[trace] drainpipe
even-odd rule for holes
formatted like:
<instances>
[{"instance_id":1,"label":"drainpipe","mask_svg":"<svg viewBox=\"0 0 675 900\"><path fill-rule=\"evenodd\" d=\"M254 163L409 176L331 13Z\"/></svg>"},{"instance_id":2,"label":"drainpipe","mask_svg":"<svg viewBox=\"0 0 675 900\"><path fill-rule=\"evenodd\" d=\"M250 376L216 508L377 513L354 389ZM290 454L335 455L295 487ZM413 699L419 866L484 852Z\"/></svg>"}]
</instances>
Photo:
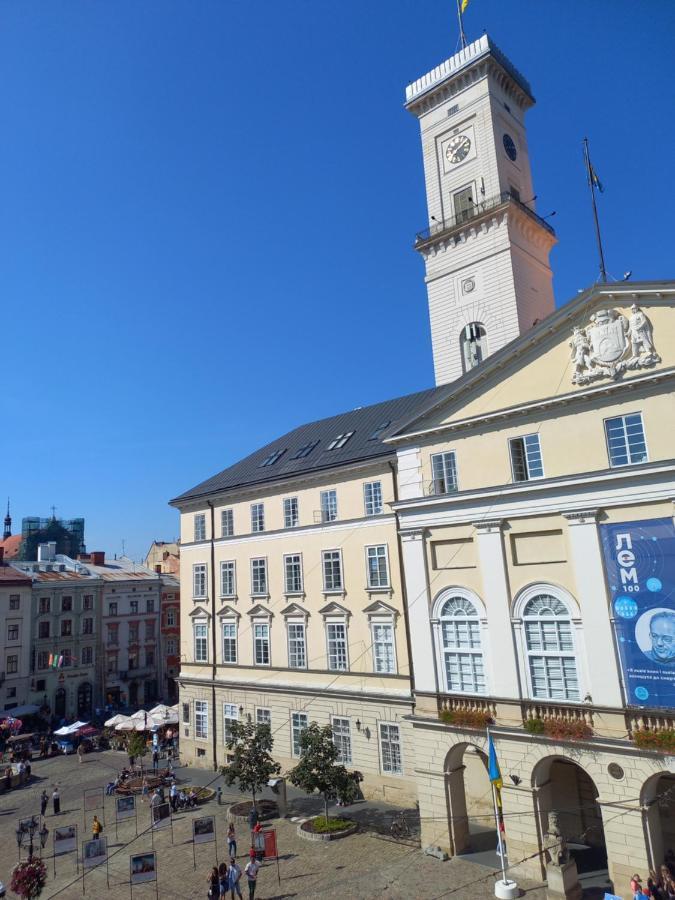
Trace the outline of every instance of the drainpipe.
<instances>
[{"instance_id":1,"label":"drainpipe","mask_svg":"<svg viewBox=\"0 0 675 900\"><path fill-rule=\"evenodd\" d=\"M211 600L211 606L212 626L211 631L212 645L211 649L212 655L212 699L213 719L212 736L213 766L214 772L218 771L216 724L217 720L216 705L216 650L217 646L216 635L216 610L215 606L216 596L215 553L214 539L215 529L215 510L212 502L207 499L207 504L210 510L210 520L211 536L210 540Z\"/></svg>"},{"instance_id":2,"label":"drainpipe","mask_svg":"<svg viewBox=\"0 0 675 900\"><path fill-rule=\"evenodd\" d=\"M411 691L413 699L413 715L415 707L415 689L414 668L411 643L408 610L408 602L405 575L403 563L403 558L402 543L400 534L398 513L395 513L398 556L399 575L401 583L405 632L411 683ZM388 462L392 475L394 502L398 502L398 492L396 468L393 462L389 461Z\"/></svg>"}]
</instances>

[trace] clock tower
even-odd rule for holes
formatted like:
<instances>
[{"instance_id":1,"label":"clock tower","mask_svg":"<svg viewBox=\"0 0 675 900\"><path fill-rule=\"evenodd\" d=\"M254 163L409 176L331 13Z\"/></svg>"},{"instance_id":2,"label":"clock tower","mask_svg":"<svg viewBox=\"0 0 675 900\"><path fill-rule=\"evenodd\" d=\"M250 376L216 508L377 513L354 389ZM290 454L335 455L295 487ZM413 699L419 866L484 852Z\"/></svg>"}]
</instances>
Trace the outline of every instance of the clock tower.
<instances>
[{"instance_id":1,"label":"clock tower","mask_svg":"<svg viewBox=\"0 0 675 900\"><path fill-rule=\"evenodd\" d=\"M429 227L417 235L415 246L425 261L435 374L438 385L454 380L554 310L549 253L556 240L552 227L536 213L524 119L525 113L535 102L528 83L486 34L407 87L406 108L420 120L429 222Z\"/></svg>"}]
</instances>

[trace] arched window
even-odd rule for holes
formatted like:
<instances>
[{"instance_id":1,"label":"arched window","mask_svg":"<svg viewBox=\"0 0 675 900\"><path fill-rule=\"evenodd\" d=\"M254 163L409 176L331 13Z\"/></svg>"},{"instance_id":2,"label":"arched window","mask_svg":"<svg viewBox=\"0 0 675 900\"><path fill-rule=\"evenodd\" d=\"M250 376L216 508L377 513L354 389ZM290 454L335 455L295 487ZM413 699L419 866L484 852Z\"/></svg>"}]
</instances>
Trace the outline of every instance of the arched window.
<instances>
[{"instance_id":1,"label":"arched window","mask_svg":"<svg viewBox=\"0 0 675 900\"><path fill-rule=\"evenodd\" d=\"M473 322L468 324L463 328L460 339L464 371L467 372L482 362L487 352L487 348L486 331L483 325L477 322Z\"/></svg>"},{"instance_id":2,"label":"arched window","mask_svg":"<svg viewBox=\"0 0 675 900\"><path fill-rule=\"evenodd\" d=\"M549 594L541 593L531 598L524 607L523 618L526 648L533 698L565 701L576 701L580 700L579 683L570 611L562 600Z\"/></svg>"},{"instance_id":3,"label":"arched window","mask_svg":"<svg viewBox=\"0 0 675 900\"><path fill-rule=\"evenodd\" d=\"M467 598L460 596L452 596L444 603L439 614L440 643L447 688L448 692L483 694L486 690L479 616L475 606Z\"/></svg>"}]
</instances>

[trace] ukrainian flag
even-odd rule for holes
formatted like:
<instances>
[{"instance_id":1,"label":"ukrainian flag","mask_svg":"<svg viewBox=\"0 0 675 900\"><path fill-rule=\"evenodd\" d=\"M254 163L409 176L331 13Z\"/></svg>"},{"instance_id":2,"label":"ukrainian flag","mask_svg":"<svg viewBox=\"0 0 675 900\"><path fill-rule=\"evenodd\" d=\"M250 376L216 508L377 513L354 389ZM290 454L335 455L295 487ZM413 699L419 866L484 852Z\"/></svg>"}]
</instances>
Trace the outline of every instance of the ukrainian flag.
<instances>
[{"instance_id":1,"label":"ukrainian flag","mask_svg":"<svg viewBox=\"0 0 675 900\"><path fill-rule=\"evenodd\" d=\"M488 747L489 751L488 756L488 769L489 779L496 789L497 791L501 791L503 784L502 776L498 762L495 748L492 736L488 733Z\"/></svg>"},{"instance_id":2,"label":"ukrainian flag","mask_svg":"<svg viewBox=\"0 0 675 900\"><path fill-rule=\"evenodd\" d=\"M461 7L461 13L463 14L466 10L469 4L469 0L462 0Z\"/></svg>"}]
</instances>

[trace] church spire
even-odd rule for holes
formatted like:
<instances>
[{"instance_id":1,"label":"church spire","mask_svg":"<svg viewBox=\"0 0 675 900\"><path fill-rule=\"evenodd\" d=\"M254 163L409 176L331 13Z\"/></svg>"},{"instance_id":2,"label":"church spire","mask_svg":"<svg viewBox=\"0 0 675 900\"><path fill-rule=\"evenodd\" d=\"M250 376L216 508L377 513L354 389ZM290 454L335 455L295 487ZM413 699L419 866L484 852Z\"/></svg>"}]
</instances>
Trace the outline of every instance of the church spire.
<instances>
[{"instance_id":1,"label":"church spire","mask_svg":"<svg viewBox=\"0 0 675 900\"><path fill-rule=\"evenodd\" d=\"M12 521L10 513L10 501L8 496L7 507L7 511L6 515L4 519L4 523L3 540L4 540L11 536L12 526Z\"/></svg>"}]
</instances>

